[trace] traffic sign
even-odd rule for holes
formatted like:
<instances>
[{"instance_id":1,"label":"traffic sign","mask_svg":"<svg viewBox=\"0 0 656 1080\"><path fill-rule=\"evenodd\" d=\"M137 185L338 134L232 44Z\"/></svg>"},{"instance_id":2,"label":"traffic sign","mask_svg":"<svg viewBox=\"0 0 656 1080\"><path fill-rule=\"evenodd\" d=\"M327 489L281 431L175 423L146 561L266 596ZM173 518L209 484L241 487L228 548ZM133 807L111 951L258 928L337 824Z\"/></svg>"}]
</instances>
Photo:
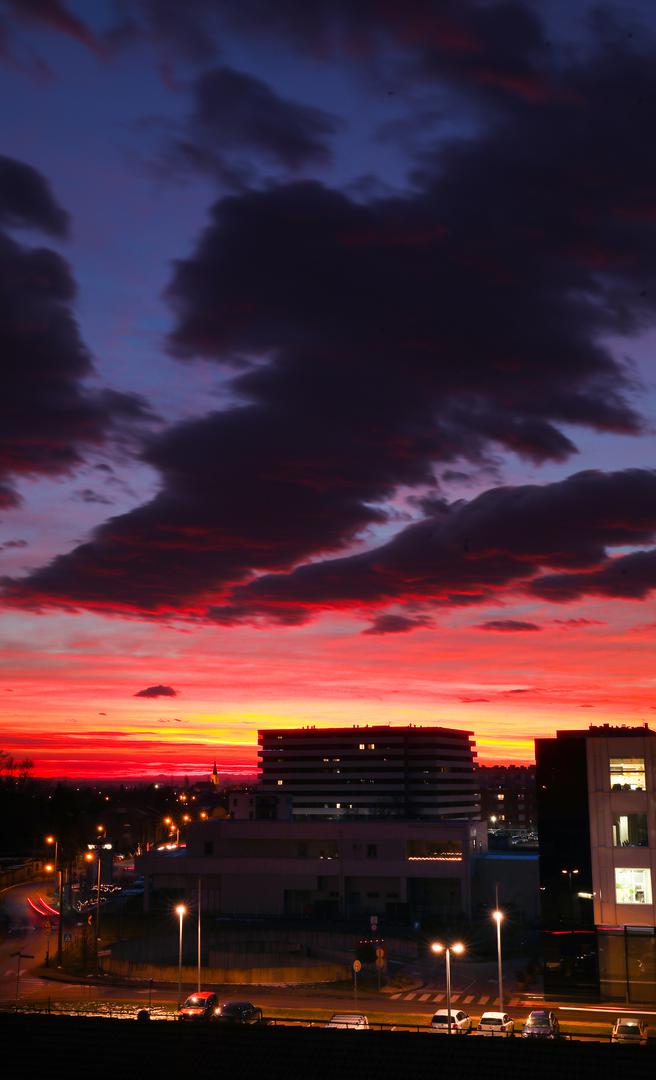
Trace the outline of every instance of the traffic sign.
<instances>
[{"instance_id":1,"label":"traffic sign","mask_svg":"<svg viewBox=\"0 0 656 1080\"><path fill-rule=\"evenodd\" d=\"M362 968L362 964L360 960L357 959L353 961L353 970L356 974L360 972Z\"/></svg>"},{"instance_id":2,"label":"traffic sign","mask_svg":"<svg viewBox=\"0 0 656 1080\"><path fill-rule=\"evenodd\" d=\"M385 952L384 948L380 947L377 947L375 951L377 959L381 959L385 957Z\"/></svg>"}]
</instances>

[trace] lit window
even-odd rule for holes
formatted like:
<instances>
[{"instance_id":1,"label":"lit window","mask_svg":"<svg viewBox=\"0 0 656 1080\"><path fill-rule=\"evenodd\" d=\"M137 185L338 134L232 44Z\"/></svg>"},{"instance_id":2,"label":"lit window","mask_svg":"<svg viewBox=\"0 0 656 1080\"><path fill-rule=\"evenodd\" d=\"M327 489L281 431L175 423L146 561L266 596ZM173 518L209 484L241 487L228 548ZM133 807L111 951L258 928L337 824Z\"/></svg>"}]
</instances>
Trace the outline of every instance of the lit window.
<instances>
[{"instance_id":1,"label":"lit window","mask_svg":"<svg viewBox=\"0 0 656 1080\"><path fill-rule=\"evenodd\" d=\"M336 808L340 809L341 808L341 804L342 803L338 802L335 804Z\"/></svg>"},{"instance_id":2,"label":"lit window","mask_svg":"<svg viewBox=\"0 0 656 1080\"><path fill-rule=\"evenodd\" d=\"M365 744L364 743L360 743L359 745L359 749L362 750L366 749L365 748Z\"/></svg>"},{"instance_id":3,"label":"lit window","mask_svg":"<svg viewBox=\"0 0 656 1080\"><path fill-rule=\"evenodd\" d=\"M652 898L650 869L620 868L615 867L615 878L616 900L617 904L652 904Z\"/></svg>"},{"instance_id":4,"label":"lit window","mask_svg":"<svg viewBox=\"0 0 656 1080\"><path fill-rule=\"evenodd\" d=\"M610 786L612 790L638 791L646 789L645 770L645 763L644 758L610 758Z\"/></svg>"},{"instance_id":5,"label":"lit window","mask_svg":"<svg viewBox=\"0 0 656 1080\"><path fill-rule=\"evenodd\" d=\"M277 781L277 785L279 786L283 785L284 781L282 779L278 779Z\"/></svg>"},{"instance_id":6,"label":"lit window","mask_svg":"<svg viewBox=\"0 0 656 1080\"><path fill-rule=\"evenodd\" d=\"M376 749L375 748L375 743L370 743L368 744L367 745L367 749L372 750Z\"/></svg>"},{"instance_id":7,"label":"lit window","mask_svg":"<svg viewBox=\"0 0 656 1080\"><path fill-rule=\"evenodd\" d=\"M505 795L503 794L499 794L498 793L497 798L500 801L504 801L505 797Z\"/></svg>"}]
</instances>

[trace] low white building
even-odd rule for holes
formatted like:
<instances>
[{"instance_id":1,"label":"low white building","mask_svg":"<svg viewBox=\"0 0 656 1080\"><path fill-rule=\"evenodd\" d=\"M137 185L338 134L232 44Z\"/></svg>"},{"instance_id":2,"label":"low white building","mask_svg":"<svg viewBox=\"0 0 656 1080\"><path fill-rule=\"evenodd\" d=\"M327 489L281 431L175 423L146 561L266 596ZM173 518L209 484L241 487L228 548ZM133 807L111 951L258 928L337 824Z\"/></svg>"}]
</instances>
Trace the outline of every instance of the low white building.
<instances>
[{"instance_id":1,"label":"low white building","mask_svg":"<svg viewBox=\"0 0 656 1080\"><path fill-rule=\"evenodd\" d=\"M187 896L193 900L201 880L203 910L226 915L353 917L362 914L425 916L470 916L472 903L471 886L475 859L487 850L487 826L481 821L419 822L379 820L349 821L212 820L189 826L186 847L167 851L151 851L139 857L137 872L144 876L146 911L158 898Z\"/></svg>"}]
</instances>

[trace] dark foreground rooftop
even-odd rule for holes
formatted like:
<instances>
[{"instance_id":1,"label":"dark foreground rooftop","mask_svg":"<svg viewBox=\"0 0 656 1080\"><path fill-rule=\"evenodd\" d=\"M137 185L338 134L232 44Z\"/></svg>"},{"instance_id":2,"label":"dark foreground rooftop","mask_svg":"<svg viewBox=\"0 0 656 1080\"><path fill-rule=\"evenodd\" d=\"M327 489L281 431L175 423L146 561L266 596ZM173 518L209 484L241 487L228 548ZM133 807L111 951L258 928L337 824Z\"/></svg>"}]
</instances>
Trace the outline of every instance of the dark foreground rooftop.
<instances>
[{"instance_id":1,"label":"dark foreground rooftop","mask_svg":"<svg viewBox=\"0 0 656 1080\"><path fill-rule=\"evenodd\" d=\"M517 1039L506 1040L399 1032L355 1031L274 1027L224 1028L212 1025L64 1017L0 1014L0 1043L3 1076L69 1077L162 1080L177 1078L229 1077L233 1080L307 1080L388 1080L435 1080L500 1080L603 1080L607 1077L653 1080L656 1068L656 1046L633 1046L578 1042L542 1043Z\"/></svg>"}]
</instances>

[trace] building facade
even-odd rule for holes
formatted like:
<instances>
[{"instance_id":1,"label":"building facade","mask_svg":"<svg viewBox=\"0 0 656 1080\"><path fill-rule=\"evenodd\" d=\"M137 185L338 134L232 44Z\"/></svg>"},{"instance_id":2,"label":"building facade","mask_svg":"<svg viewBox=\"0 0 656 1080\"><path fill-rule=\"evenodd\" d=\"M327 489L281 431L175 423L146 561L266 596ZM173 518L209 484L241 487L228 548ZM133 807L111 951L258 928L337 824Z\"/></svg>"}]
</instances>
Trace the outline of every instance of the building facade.
<instances>
[{"instance_id":1,"label":"building facade","mask_svg":"<svg viewBox=\"0 0 656 1080\"><path fill-rule=\"evenodd\" d=\"M602 997L639 1003L656 1000L656 907L654 901L656 860L656 734L647 727L632 728L602 726L583 731L558 731L555 739L536 740L536 766L540 863L540 886L545 958L545 990L554 992L597 989Z\"/></svg>"},{"instance_id":2,"label":"building facade","mask_svg":"<svg viewBox=\"0 0 656 1080\"><path fill-rule=\"evenodd\" d=\"M242 820L211 820L189 826L186 847L171 851L151 851L139 857L137 872L144 875L146 909L184 895L194 902L200 879L203 911L236 916L274 916L354 919L362 915L383 915L392 923L427 917L452 918L471 915L473 870L478 857L486 852L486 826L481 822L308 821Z\"/></svg>"},{"instance_id":3,"label":"building facade","mask_svg":"<svg viewBox=\"0 0 656 1080\"><path fill-rule=\"evenodd\" d=\"M475 768L475 745L472 733L440 727L406 727L372 726L328 729L307 728L262 730L259 734L260 793L285 795L291 799L292 814L295 819L341 819L364 817L416 819L479 819L480 799Z\"/></svg>"},{"instance_id":4,"label":"building facade","mask_svg":"<svg viewBox=\"0 0 656 1080\"><path fill-rule=\"evenodd\" d=\"M481 816L488 821L489 826L498 829L530 833L536 826L535 766L502 765L482 766L478 765L478 779L481 796Z\"/></svg>"}]
</instances>

